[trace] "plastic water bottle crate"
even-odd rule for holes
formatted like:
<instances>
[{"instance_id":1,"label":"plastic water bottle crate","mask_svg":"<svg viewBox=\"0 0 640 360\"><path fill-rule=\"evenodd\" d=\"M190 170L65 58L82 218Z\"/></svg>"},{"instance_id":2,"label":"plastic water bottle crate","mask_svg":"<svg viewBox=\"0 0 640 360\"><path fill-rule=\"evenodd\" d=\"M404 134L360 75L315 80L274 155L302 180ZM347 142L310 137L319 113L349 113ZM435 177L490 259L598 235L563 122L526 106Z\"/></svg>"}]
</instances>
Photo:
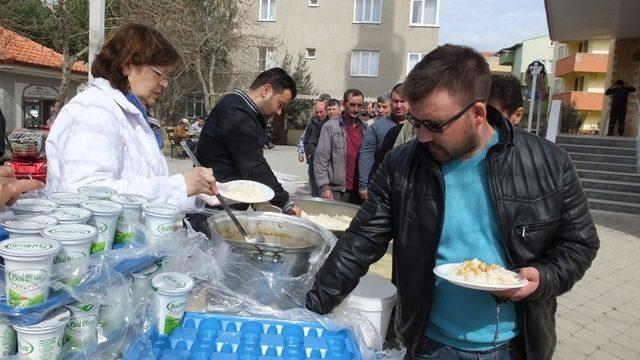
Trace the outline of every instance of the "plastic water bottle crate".
<instances>
[{"instance_id":1,"label":"plastic water bottle crate","mask_svg":"<svg viewBox=\"0 0 640 360\"><path fill-rule=\"evenodd\" d=\"M182 325L174 330L170 336L152 334L150 341L155 358L159 360L297 360L312 359L345 360L362 360L362 356L351 332L347 330L329 331L322 324L315 322L301 322L250 318L213 314L185 313ZM136 360L141 358L140 352L132 348L124 356L123 360Z\"/></svg>"}]
</instances>

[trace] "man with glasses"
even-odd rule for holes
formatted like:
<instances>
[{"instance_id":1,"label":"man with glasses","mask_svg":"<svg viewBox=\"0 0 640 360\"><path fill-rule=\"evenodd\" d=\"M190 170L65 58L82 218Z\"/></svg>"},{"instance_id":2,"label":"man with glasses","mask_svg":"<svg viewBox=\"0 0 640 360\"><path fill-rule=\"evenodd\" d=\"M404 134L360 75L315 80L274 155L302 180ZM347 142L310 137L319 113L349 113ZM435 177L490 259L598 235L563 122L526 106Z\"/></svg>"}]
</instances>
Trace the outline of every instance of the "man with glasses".
<instances>
[{"instance_id":1,"label":"man with glasses","mask_svg":"<svg viewBox=\"0 0 640 360\"><path fill-rule=\"evenodd\" d=\"M469 47L444 45L431 52L410 72L402 87L411 109L410 123L417 128L418 139L397 147L388 154L371 182L369 196L344 236L336 245L318 273L306 300L307 308L323 314L329 312L347 296L372 264L382 257L393 238L394 280L398 290L395 322L397 338L407 347L408 359L552 359L556 341L555 326L556 297L568 291L582 277L596 255L599 241L586 199L568 154L551 142L513 127L499 112L485 104L490 92L490 71L482 55ZM433 272L435 266L475 258L513 270L528 281L524 287L494 292L467 289L437 278Z\"/></svg>"}]
</instances>

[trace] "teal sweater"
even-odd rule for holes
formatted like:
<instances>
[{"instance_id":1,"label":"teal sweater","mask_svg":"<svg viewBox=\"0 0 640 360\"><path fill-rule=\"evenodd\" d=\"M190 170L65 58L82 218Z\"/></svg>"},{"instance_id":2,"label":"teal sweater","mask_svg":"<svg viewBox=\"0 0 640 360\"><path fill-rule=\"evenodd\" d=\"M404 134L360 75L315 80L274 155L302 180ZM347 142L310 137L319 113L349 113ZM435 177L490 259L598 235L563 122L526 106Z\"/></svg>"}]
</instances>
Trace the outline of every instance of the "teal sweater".
<instances>
[{"instance_id":1,"label":"teal sweater","mask_svg":"<svg viewBox=\"0 0 640 360\"><path fill-rule=\"evenodd\" d=\"M477 258L482 261L506 266L507 262L500 237L491 197L489 193L487 167L485 158L490 147L498 142L498 134L495 130L493 137L485 149L472 158L465 161L455 160L442 164L445 188L445 200L444 225L437 253L436 265L460 262L468 259ZM461 288L437 277L429 321L425 333L430 338L444 344L463 350L482 351L492 349L496 320L496 303L489 292ZM516 311L513 301L501 304L499 344L509 340L517 335Z\"/></svg>"}]
</instances>

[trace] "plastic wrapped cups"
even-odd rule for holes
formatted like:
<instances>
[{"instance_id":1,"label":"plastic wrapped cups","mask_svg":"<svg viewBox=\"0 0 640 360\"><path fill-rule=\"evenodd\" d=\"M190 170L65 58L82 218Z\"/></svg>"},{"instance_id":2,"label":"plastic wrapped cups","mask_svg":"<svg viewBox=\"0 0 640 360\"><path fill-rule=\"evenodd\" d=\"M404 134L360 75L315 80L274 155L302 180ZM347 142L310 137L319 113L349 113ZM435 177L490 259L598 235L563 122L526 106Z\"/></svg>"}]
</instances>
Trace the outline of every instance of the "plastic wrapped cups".
<instances>
[{"instance_id":1,"label":"plastic wrapped cups","mask_svg":"<svg viewBox=\"0 0 640 360\"><path fill-rule=\"evenodd\" d=\"M54 258L54 272L62 282L71 285L76 285L82 278L85 274L87 269L90 253L92 243L96 240L98 232L94 226L83 224L63 224L47 228L42 231L41 235L46 238L59 241L62 246L61 250Z\"/></svg>"},{"instance_id":2,"label":"plastic wrapped cups","mask_svg":"<svg viewBox=\"0 0 640 360\"><path fill-rule=\"evenodd\" d=\"M37 214L50 211L54 209L59 206L54 202L46 199L32 198L22 198L24 199L19 199L11 206L11 210L14 214L18 215Z\"/></svg>"},{"instance_id":3,"label":"plastic wrapped cups","mask_svg":"<svg viewBox=\"0 0 640 360\"><path fill-rule=\"evenodd\" d=\"M43 229L58 224L58 220L54 217L43 215L40 215L22 219L19 217L15 219L7 220L3 221L2 224L9 233L9 238L15 238L29 236L38 236Z\"/></svg>"},{"instance_id":4,"label":"plastic wrapped cups","mask_svg":"<svg viewBox=\"0 0 640 360\"><path fill-rule=\"evenodd\" d=\"M63 341L65 326L70 318L70 311L63 307L53 310L44 320L37 324L28 326L13 326L17 333L18 349L18 353L22 358L35 360L50 359L57 359L60 354Z\"/></svg>"},{"instance_id":5,"label":"plastic wrapped cups","mask_svg":"<svg viewBox=\"0 0 640 360\"><path fill-rule=\"evenodd\" d=\"M149 203L142 206L144 214L144 220L145 228L148 230L152 237L162 236L171 233L173 230L174 224L176 217L180 212L179 208L173 205L161 203Z\"/></svg>"},{"instance_id":6,"label":"plastic wrapped cups","mask_svg":"<svg viewBox=\"0 0 640 360\"><path fill-rule=\"evenodd\" d=\"M10 356L15 354L16 339L16 335L9 321L6 317L0 317L0 357Z\"/></svg>"},{"instance_id":7,"label":"plastic wrapped cups","mask_svg":"<svg viewBox=\"0 0 640 360\"><path fill-rule=\"evenodd\" d=\"M122 205L106 200L89 200L80 204L82 208L92 211L93 214L88 223L97 227L98 231L98 236L91 246L91 254L109 250L112 248L118 217L124 210Z\"/></svg>"},{"instance_id":8,"label":"plastic wrapped cups","mask_svg":"<svg viewBox=\"0 0 640 360\"><path fill-rule=\"evenodd\" d=\"M184 308L190 291L194 285L193 280L188 276L180 273L172 272L165 272L154 276L150 282L154 291L155 308L155 312L157 323L157 329L161 335L169 334L179 325L184 312Z\"/></svg>"},{"instance_id":9,"label":"plastic wrapped cups","mask_svg":"<svg viewBox=\"0 0 640 360\"><path fill-rule=\"evenodd\" d=\"M60 192L55 192L57 193L52 193L47 196L47 199L54 202L60 206L69 207L79 207L80 203L89 200L89 197L86 195L76 193Z\"/></svg>"},{"instance_id":10,"label":"plastic wrapped cups","mask_svg":"<svg viewBox=\"0 0 640 360\"><path fill-rule=\"evenodd\" d=\"M66 306L71 312L71 317L66 326L64 333L65 343L70 342L71 346L80 350L84 350L88 346L96 342L97 338L96 330L98 323L98 315L100 307L92 304L75 304Z\"/></svg>"},{"instance_id":11,"label":"plastic wrapped cups","mask_svg":"<svg viewBox=\"0 0 640 360\"><path fill-rule=\"evenodd\" d=\"M114 240L114 244L123 244L132 240L135 234L136 225L140 222L142 211L142 205L148 202L148 199L142 196L133 194L114 194L108 199L123 206L124 210L119 217L116 228Z\"/></svg>"},{"instance_id":12,"label":"plastic wrapped cups","mask_svg":"<svg viewBox=\"0 0 640 360\"><path fill-rule=\"evenodd\" d=\"M5 267L5 282L7 302L10 306L18 307L33 306L43 303L47 300L49 291L49 282L51 274L53 259L61 250L61 244L55 240L38 237L22 237L15 239L10 239L0 242L0 256L4 257Z\"/></svg>"}]
</instances>

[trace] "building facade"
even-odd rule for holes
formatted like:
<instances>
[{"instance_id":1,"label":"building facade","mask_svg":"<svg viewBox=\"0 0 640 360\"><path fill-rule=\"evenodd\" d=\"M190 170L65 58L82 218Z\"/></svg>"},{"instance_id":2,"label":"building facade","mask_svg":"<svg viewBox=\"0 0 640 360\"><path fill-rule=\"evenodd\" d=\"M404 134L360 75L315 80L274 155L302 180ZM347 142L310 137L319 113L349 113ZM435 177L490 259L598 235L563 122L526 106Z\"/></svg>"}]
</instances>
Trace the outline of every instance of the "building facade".
<instances>
[{"instance_id":1,"label":"building facade","mask_svg":"<svg viewBox=\"0 0 640 360\"><path fill-rule=\"evenodd\" d=\"M44 125L50 117L51 110L58 97L61 78L61 67L63 56L53 50L35 42L5 28L0 27L0 107L6 120L6 132L22 127ZM72 68L71 80L69 85L70 97L76 93L78 85L87 81L88 68L85 64L77 62Z\"/></svg>"},{"instance_id":2,"label":"building facade","mask_svg":"<svg viewBox=\"0 0 640 360\"><path fill-rule=\"evenodd\" d=\"M316 92L328 93L334 97L340 97L346 88L360 88L367 97L374 97L387 92L397 83L402 81L408 73L423 56L437 46L438 37L440 0L255 0L255 31L263 35L272 37L274 41L256 49L256 70L260 71L280 64L287 52L296 60L299 53L303 54L308 64Z\"/></svg>"},{"instance_id":3,"label":"building facade","mask_svg":"<svg viewBox=\"0 0 640 360\"><path fill-rule=\"evenodd\" d=\"M552 87L554 100L560 100L564 108L572 106L585 118L579 130L583 133L598 133L604 122L606 112L603 111L605 102L604 92L608 86L607 77L609 66L609 54L612 43L609 39L597 40L569 41L558 44L554 55L555 63L555 73L556 79Z\"/></svg>"}]
</instances>

